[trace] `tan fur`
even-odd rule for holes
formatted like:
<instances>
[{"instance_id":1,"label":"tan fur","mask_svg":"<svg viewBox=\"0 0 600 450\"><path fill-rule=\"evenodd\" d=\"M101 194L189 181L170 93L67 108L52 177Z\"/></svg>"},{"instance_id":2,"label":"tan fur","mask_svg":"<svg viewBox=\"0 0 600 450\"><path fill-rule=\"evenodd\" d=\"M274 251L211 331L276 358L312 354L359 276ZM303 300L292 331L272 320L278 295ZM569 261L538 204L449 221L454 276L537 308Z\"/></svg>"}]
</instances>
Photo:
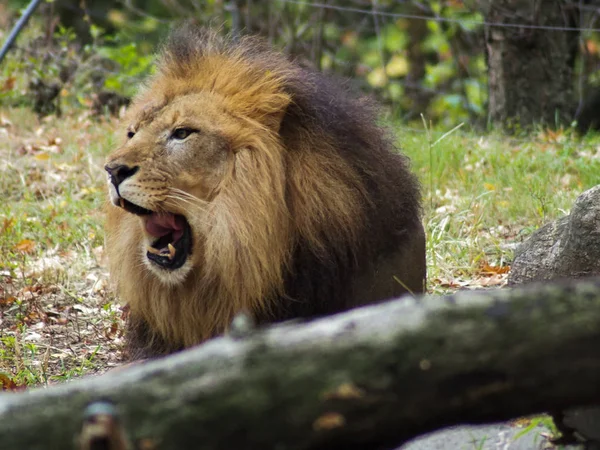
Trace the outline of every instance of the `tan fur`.
<instances>
[{"instance_id":1,"label":"tan fur","mask_svg":"<svg viewBox=\"0 0 600 450\"><path fill-rule=\"evenodd\" d=\"M280 128L285 112L293 101L283 82L299 68L274 58L266 64L247 54L248 45L225 50L206 44L200 56L182 62L167 51L161 58L158 71L133 102L124 121L125 125L137 134L110 155L108 162L141 167L127 187L128 199L144 208L183 214L191 225L193 236L193 251L185 266L173 274L152 268L144 256L149 239L144 232L143 219L111 205L107 205L106 246L110 263L111 277L121 298L129 304L132 314L146 322L160 338L175 345L189 347L227 330L235 313L244 310L256 315L268 316L284 292L285 275L292 268L295 246L301 241L315 254L325 258L338 247L341 253L358 245L365 232L365 208L371 201L359 174L339 153L336 143L323 127L297 129L294 143L282 141ZM181 125L197 127L202 133L175 151L165 151L165 133ZM207 39L217 39L209 33Z\"/></svg>"}]
</instances>

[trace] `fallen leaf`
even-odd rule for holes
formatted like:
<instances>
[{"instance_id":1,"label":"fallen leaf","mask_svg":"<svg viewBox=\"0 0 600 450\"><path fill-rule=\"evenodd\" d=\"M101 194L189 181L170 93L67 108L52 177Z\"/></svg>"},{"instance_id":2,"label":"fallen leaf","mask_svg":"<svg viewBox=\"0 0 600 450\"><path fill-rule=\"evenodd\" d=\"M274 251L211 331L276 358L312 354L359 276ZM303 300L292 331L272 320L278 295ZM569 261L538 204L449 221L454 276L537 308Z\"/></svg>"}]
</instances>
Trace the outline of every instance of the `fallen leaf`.
<instances>
[{"instance_id":1,"label":"fallen leaf","mask_svg":"<svg viewBox=\"0 0 600 450\"><path fill-rule=\"evenodd\" d=\"M326 392L323 396L324 399L341 399L345 400L350 399L357 399L365 397L365 392L359 388L355 384L347 382L340 385L334 390L330 392Z\"/></svg>"},{"instance_id":2,"label":"fallen leaf","mask_svg":"<svg viewBox=\"0 0 600 450\"><path fill-rule=\"evenodd\" d=\"M505 274L509 272L510 270L510 266L506 265L507 266L492 266L487 263L483 263L481 266L480 273L486 275Z\"/></svg>"},{"instance_id":3,"label":"fallen leaf","mask_svg":"<svg viewBox=\"0 0 600 450\"><path fill-rule=\"evenodd\" d=\"M7 232L15 223L15 219L13 218L6 218L3 220L2 227L0 227L0 234L3 234Z\"/></svg>"},{"instance_id":4,"label":"fallen leaf","mask_svg":"<svg viewBox=\"0 0 600 450\"><path fill-rule=\"evenodd\" d=\"M33 157L38 160L47 160L51 157L46 153L38 153Z\"/></svg>"},{"instance_id":5,"label":"fallen leaf","mask_svg":"<svg viewBox=\"0 0 600 450\"><path fill-rule=\"evenodd\" d=\"M107 339L114 340L119 330L119 326L117 322L113 322L110 328L106 329L105 332L105 336Z\"/></svg>"},{"instance_id":6,"label":"fallen leaf","mask_svg":"<svg viewBox=\"0 0 600 450\"><path fill-rule=\"evenodd\" d=\"M12 122L8 119L5 117L0 115L0 127L4 128L8 128L12 126Z\"/></svg>"},{"instance_id":7,"label":"fallen leaf","mask_svg":"<svg viewBox=\"0 0 600 450\"><path fill-rule=\"evenodd\" d=\"M334 412L327 412L314 421L313 425L313 429L316 431L330 430L344 426L346 422L344 416L338 413Z\"/></svg>"},{"instance_id":8,"label":"fallen leaf","mask_svg":"<svg viewBox=\"0 0 600 450\"><path fill-rule=\"evenodd\" d=\"M4 82L2 86L2 91L10 91L14 89L16 80L16 77L12 76L10 77L8 77Z\"/></svg>"},{"instance_id":9,"label":"fallen leaf","mask_svg":"<svg viewBox=\"0 0 600 450\"><path fill-rule=\"evenodd\" d=\"M495 275L483 277L476 280L474 284L476 284L482 287L501 286L506 284L507 280L507 274L493 274Z\"/></svg>"},{"instance_id":10,"label":"fallen leaf","mask_svg":"<svg viewBox=\"0 0 600 450\"><path fill-rule=\"evenodd\" d=\"M25 385L21 385L21 386L15 383L7 374L3 373L0 372L0 380L1 390L4 391L18 391L23 390L27 387Z\"/></svg>"},{"instance_id":11,"label":"fallen leaf","mask_svg":"<svg viewBox=\"0 0 600 450\"><path fill-rule=\"evenodd\" d=\"M35 247L35 242L29 239L24 239L22 240L16 244L15 249L23 253L31 253L34 251Z\"/></svg>"},{"instance_id":12,"label":"fallen leaf","mask_svg":"<svg viewBox=\"0 0 600 450\"><path fill-rule=\"evenodd\" d=\"M13 304L15 302L16 298L11 296L12 297L0 297L0 306L9 306Z\"/></svg>"}]
</instances>

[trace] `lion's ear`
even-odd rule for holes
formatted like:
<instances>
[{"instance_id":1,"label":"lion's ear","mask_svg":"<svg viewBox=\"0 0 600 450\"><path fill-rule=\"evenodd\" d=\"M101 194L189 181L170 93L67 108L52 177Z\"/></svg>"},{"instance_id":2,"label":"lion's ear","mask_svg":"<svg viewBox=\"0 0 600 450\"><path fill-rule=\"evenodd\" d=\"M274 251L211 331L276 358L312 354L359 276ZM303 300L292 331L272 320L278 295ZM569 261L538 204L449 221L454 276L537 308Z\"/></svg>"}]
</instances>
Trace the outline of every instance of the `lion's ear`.
<instances>
[{"instance_id":1,"label":"lion's ear","mask_svg":"<svg viewBox=\"0 0 600 450\"><path fill-rule=\"evenodd\" d=\"M277 105L269 111L265 113L263 117L263 121L266 126L270 129L277 133L278 133L282 122L286 114L289 105L291 100L289 96L285 95L284 98L278 99Z\"/></svg>"},{"instance_id":2,"label":"lion's ear","mask_svg":"<svg viewBox=\"0 0 600 450\"><path fill-rule=\"evenodd\" d=\"M254 96L248 96L244 110L244 115L266 127L270 130L277 133L285 116L288 107L291 101L291 97L287 93L279 92L272 92L274 93L261 94Z\"/></svg>"}]
</instances>

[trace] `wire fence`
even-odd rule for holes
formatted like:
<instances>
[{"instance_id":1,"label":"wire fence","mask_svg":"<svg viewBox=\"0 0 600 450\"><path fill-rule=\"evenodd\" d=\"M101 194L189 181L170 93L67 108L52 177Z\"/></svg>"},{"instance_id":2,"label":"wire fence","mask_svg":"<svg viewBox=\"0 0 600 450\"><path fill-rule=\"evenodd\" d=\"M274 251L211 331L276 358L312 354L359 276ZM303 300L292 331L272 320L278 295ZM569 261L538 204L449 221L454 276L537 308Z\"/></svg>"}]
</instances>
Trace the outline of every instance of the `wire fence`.
<instances>
[{"instance_id":1,"label":"wire fence","mask_svg":"<svg viewBox=\"0 0 600 450\"><path fill-rule=\"evenodd\" d=\"M375 0L359 2L366 6L357 6L339 5L324 1L292 0L278 0L279 3L286 4L299 5L315 9L325 10L354 15L368 16L372 18L378 41L381 57L381 64L385 65L385 59L381 51L381 25L378 19L382 18L395 20L399 19L452 24L471 30L477 27L482 28L511 28L521 30L532 30L537 31L578 33L581 50L586 50L585 35L599 32L600 28L595 26L600 14L600 5L589 4L583 1L565 3L565 8L578 15L579 26L565 25L553 25L524 23L524 19L518 22L497 22L459 17L445 17L439 14L432 14L434 11L415 0L408 0L394 3L401 3L420 7L424 10L428 10L429 14L420 14L386 11L385 7L395 6L389 2L383 7ZM581 69L577 78L577 86L578 98L577 115L581 109L585 98L584 89L586 75ZM404 126L399 128L405 132L430 133L434 135L440 135L445 132Z\"/></svg>"},{"instance_id":2,"label":"wire fence","mask_svg":"<svg viewBox=\"0 0 600 450\"><path fill-rule=\"evenodd\" d=\"M539 25L520 23L506 23L467 19L415 14L408 14L382 11L375 8L370 9L366 9L355 7L348 7L324 3L312 2L301 0L276 0L283 3L302 5L318 8L340 11L350 13L354 13L401 19L421 20L439 22L454 23L462 25L481 26L500 28L513 28L537 30L560 31L585 32L600 32L600 28L588 27L564 26ZM586 8L589 10L600 13L600 8Z\"/></svg>"},{"instance_id":3,"label":"wire fence","mask_svg":"<svg viewBox=\"0 0 600 450\"><path fill-rule=\"evenodd\" d=\"M580 109L586 96L586 86L600 65L600 28L597 24L600 18L600 0L563 2L567 17L564 25L535 23L542 15L531 18L513 15L512 20L492 21L476 7L465 7L466 2L454 1L451 7L438 9L431 5L445 2L422 2L418 0L347 0L274 0L265 2L254 0L233 0L218 2L206 2L199 0L155 0L168 6L175 19L192 16L209 25L226 24L225 28L237 35L245 33L261 34L293 56L303 58L323 69L354 80L359 88L370 90L411 125L401 129L412 132L444 134L420 127L423 111L428 119L436 117L429 106L440 98L454 102L458 118L444 127L449 129L462 120L466 123L485 122L485 104L487 100L487 73L484 35L486 29L515 29L518 34L524 31L547 33L578 33L579 47L576 83ZM413 74L411 66L400 75L389 75L391 62L398 62L400 54L412 67L411 46L420 45L419 39L430 39L433 23L446 35L441 49L417 50L429 54L416 56L423 58L421 73ZM170 19L134 4L133 0L112 0L115 4L135 17L154 20L162 31ZM397 48L391 48L386 36L395 28L403 28L405 42ZM426 78L441 67L440 72L452 70L450 74L442 74L440 82L425 82ZM425 25L425 36L411 36L413 26ZM345 40L369 41L351 49ZM380 85L370 77L377 74L385 79ZM90 9L91 22L102 18ZM333 26L338 31L334 38L329 33ZM411 104L423 102L412 110ZM476 90L478 97L470 92Z\"/></svg>"}]
</instances>

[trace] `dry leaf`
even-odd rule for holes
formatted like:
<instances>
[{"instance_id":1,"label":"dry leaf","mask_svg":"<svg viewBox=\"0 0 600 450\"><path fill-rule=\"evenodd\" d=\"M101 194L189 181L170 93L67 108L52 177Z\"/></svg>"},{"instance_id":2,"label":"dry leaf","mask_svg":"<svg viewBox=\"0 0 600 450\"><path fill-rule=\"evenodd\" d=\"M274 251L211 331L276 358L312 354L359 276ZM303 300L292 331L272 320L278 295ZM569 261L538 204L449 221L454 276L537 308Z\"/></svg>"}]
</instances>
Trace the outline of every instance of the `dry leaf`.
<instances>
[{"instance_id":1,"label":"dry leaf","mask_svg":"<svg viewBox=\"0 0 600 450\"><path fill-rule=\"evenodd\" d=\"M17 385L8 375L4 373L0 373L0 380L1 390L4 391L18 391L23 390L27 387L23 385L21 386Z\"/></svg>"},{"instance_id":2,"label":"dry leaf","mask_svg":"<svg viewBox=\"0 0 600 450\"><path fill-rule=\"evenodd\" d=\"M336 428L343 427L345 424L345 418L341 414L334 412L328 412L319 417L313 424L313 428L315 431L330 430Z\"/></svg>"},{"instance_id":3,"label":"dry leaf","mask_svg":"<svg viewBox=\"0 0 600 450\"><path fill-rule=\"evenodd\" d=\"M4 128L8 128L12 126L12 122L4 116L0 115L0 127Z\"/></svg>"},{"instance_id":4,"label":"dry leaf","mask_svg":"<svg viewBox=\"0 0 600 450\"><path fill-rule=\"evenodd\" d=\"M5 233L14 225L15 221L15 219L13 218L5 218L3 221L2 225L0 228L0 234L4 234Z\"/></svg>"},{"instance_id":5,"label":"dry leaf","mask_svg":"<svg viewBox=\"0 0 600 450\"><path fill-rule=\"evenodd\" d=\"M365 397L365 392L352 383L343 383L337 387L334 391L326 392L322 397L327 400L332 399L341 399L345 400L350 399L357 399Z\"/></svg>"},{"instance_id":6,"label":"dry leaf","mask_svg":"<svg viewBox=\"0 0 600 450\"><path fill-rule=\"evenodd\" d=\"M117 334L119 330L119 326L117 322L113 322L110 328L106 329L105 332L105 336L107 339L114 340L117 336Z\"/></svg>"},{"instance_id":7,"label":"dry leaf","mask_svg":"<svg viewBox=\"0 0 600 450\"><path fill-rule=\"evenodd\" d=\"M10 77L8 77L4 82L2 86L2 91L10 91L14 89L16 80L16 77L12 76Z\"/></svg>"},{"instance_id":8,"label":"dry leaf","mask_svg":"<svg viewBox=\"0 0 600 450\"><path fill-rule=\"evenodd\" d=\"M46 153L38 153L34 156L35 158L35 159L43 161L46 160L47 160L51 157Z\"/></svg>"},{"instance_id":9,"label":"dry leaf","mask_svg":"<svg viewBox=\"0 0 600 450\"><path fill-rule=\"evenodd\" d=\"M15 249L23 253L31 253L34 251L35 247L35 242L29 239L24 239L22 240L16 244Z\"/></svg>"},{"instance_id":10,"label":"dry leaf","mask_svg":"<svg viewBox=\"0 0 600 450\"><path fill-rule=\"evenodd\" d=\"M507 280L507 274L495 274L494 275L481 278L477 279L474 284L476 284L482 287L502 286L502 285L506 284Z\"/></svg>"},{"instance_id":11,"label":"dry leaf","mask_svg":"<svg viewBox=\"0 0 600 450\"><path fill-rule=\"evenodd\" d=\"M9 306L12 304L13 304L16 299L16 298L12 296L10 297L0 297L0 306Z\"/></svg>"},{"instance_id":12,"label":"dry leaf","mask_svg":"<svg viewBox=\"0 0 600 450\"><path fill-rule=\"evenodd\" d=\"M481 266L480 273L484 275L488 275L505 274L509 272L510 270L510 266L491 266L487 263L483 263Z\"/></svg>"}]
</instances>

